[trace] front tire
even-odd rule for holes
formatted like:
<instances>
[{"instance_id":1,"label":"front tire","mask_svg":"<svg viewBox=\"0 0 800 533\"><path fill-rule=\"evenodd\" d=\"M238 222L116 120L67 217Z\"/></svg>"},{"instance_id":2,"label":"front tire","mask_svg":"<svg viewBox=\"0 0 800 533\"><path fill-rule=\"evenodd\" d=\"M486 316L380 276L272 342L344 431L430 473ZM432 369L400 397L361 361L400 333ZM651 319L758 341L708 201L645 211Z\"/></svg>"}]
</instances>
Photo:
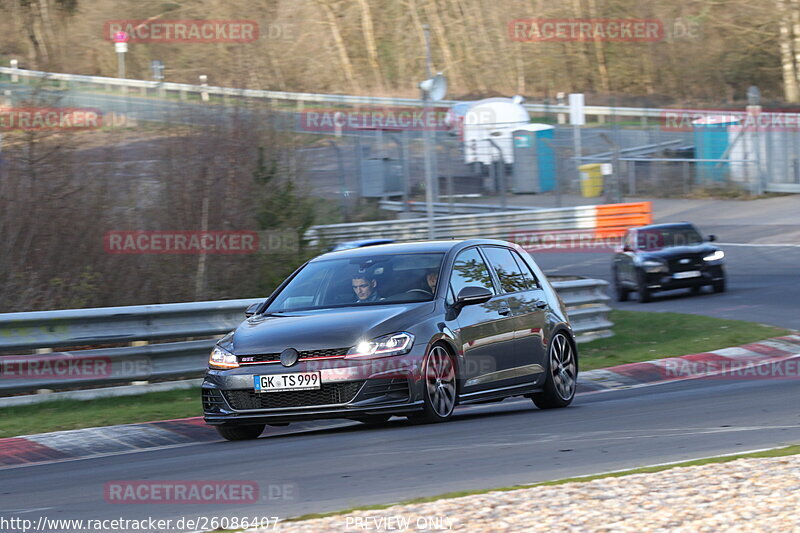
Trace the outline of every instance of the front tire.
<instances>
[{"instance_id":1,"label":"front tire","mask_svg":"<svg viewBox=\"0 0 800 533\"><path fill-rule=\"evenodd\" d=\"M536 406L541 409L563 408L571 404L574 398L577 386L578 365L577 354L571 342L563 331L559 331L551 340L548 351L549 357L546 380L542 392L532 394L531 398Z\"/></svg>"},{"instance_id":2,"label":"front tire","mask_svg":"<svg viewBox=\"0 0 800 533\"><path fill-rule=\"evenodd\" d=\"M644 273L640 272L638 276L637 291L638 301L641 303L647 303L652 300L652 296L650 291L647 286Z\"/></svg>"},{"instance_id":3,"label":"front tire","mask_svg":"<svg viewBox=\"0 0 800 533\"><path fill-rule=\"evenodd\" d=\"M232 426L224 425L219 425L215 428L224 439L231 441L250 440L257 439L261 434L265 428L265 424L260 424L258 425L236 425Z\"/></svg>"},{"instance_id":4,"label":"front tire","mask_svg":"<svg viewBox=\"0 0 800 533\"><path fill-rule=\"evenodd\" d=\"M713 291L715 293L720 293L725 292L726 288L726 280L723 278L722 280L714 281L712 285Z\"/></svg>"},{"instance_id":5,"label":"front tire","mask_svg":"<svg viewBox=\"0 0 800 533\"><path fill-rule=\"evenodd\" d=\"M432 423L445 422L451 418L456 402L456 368L453 356L442 345L433 345L423 365L423 378L424 382L423 401L423 411L410 416L409 419L418 423Z\"/></svg>"},{"instance_id":6,"label":"front tire","mask_svg":"<svg viewBox=\"0 0 800 533\"><path fill-rule=\"evenodd\" d=\"M618 272L615 269L614 274L614 282L615 292L616 298L618 302L623 302L628 301L630 291L620 283Z\"/></svg>"}]
</instances>

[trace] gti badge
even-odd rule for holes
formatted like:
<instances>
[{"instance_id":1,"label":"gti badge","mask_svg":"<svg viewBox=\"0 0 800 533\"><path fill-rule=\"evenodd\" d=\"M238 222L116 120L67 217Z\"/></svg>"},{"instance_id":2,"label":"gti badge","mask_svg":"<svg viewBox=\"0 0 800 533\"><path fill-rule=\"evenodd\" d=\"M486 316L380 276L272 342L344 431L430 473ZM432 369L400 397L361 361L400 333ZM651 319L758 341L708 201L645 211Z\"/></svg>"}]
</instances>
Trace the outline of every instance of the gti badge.
<instances>
[{"instance_id":1,"label":"gti badge","mask_svg":"<svg viewBox=\"0 0 800 533\"><path fill-rule=\"evenodd\" d=\"M680 264L686 264L690 263L690 259L688 258L683 258L685 259L680 259Z\"/></svg>"},{"instance_id":2,"label":"gti badge","mask_svg":"<svg viewBox=\"0 0 800 533\"><path fill-rule=\"evenodd\" d=\"M286 367L290 367L298 361L299 357L299 353L296 349L292 348L288 348L281 352L280 357L280 361L282 365Z\"/></svg>"}]
</instances>

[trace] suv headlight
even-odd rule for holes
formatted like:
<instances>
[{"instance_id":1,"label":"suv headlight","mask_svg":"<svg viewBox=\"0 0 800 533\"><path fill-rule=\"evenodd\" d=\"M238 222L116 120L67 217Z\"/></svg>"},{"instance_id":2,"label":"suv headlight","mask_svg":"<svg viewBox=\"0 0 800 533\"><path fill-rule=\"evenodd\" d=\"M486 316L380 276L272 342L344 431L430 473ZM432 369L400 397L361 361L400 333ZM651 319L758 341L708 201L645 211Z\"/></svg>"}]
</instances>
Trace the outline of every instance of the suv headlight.
<instances>
[{"instance_id":1,"label":"suv headlight","mask_svg":"<svg viewBox=\"0 0 800 533\"><path fill-rule=\"evenodd\" d=\"M230 369L239 367L237 357L233 354L217 346L215 346L212 351L208 363L210 368L219 369Z\"/></svg>"},{"instance_id":2,"label":"suv headlight","mask_svg":"<svg viewBox=\"0 0 800 533\"><path fill-rule=\"evenodd\" d=\"M661 262L653 260L646 260L641 262L641 267L648 273L652 273L665 272L668 270L666 265Z\"/></svg>"},{"instance_id":3,"label":"suv headlight","mask_svg":"<svg viewBox=\"0 0 800 533\"><path fill-rule=\"evenodd\" d=\"M717 250L711 254L706 256L703 258L705 262L709 262L718 261L722 260L725 256L724 252L720 250Z\"/></svg>"},{"instance_id":4,"label":"suv headlight","mask_svg":"<svg viewBox=\"0 0 800 533\"><path fill-rule=\"evenodd\" d=\"M407 353L413 345L414 337L412 334L405 332L401 332L383 336L367 341L363 341L349 350L346 356L347 358L366 357L378 357L400 355Z\"/></svg>"}]
</instances>

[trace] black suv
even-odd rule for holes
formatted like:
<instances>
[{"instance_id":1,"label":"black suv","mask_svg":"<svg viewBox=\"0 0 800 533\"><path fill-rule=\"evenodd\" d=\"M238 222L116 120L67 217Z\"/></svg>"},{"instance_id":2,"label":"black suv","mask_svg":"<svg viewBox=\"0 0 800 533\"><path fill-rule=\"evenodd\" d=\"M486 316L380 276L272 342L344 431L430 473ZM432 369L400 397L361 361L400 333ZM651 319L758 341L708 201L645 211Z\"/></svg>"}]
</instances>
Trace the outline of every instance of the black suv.
<instances>
[{"instance_id":1,"label":"black suv","mask_svg":"<svg viewBox=\"0 0 800 533\"><path fill-rule=\"evenodd\" d=\"M711 286L716 293L725 291L726 281L724 268L725 254L720 248L709 243L717 239L711 234L705 241L698 230L689 222L652 225L629 229L614 256L612 273L618 301L627 301L630 292L637 291L639 302L649 302L653 292L685 288L689 288L694 292L700 292L703 286Z\"/></svg>"}]
</instances>

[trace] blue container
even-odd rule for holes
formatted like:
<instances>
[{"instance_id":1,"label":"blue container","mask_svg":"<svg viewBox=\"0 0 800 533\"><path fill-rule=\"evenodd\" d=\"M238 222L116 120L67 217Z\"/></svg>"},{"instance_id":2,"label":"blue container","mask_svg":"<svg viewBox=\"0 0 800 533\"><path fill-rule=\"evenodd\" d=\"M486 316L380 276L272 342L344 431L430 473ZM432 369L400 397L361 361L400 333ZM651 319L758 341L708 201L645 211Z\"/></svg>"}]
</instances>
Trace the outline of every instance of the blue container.
<instances>
[{"instance_id":1,"label":"blue container","mask_svg":"<svg viewBox=\"0 0 800 533\"><path fill-rule=\"evenodd\" d=\"M555 188L556 172L556 161L553 149L550 143L554 137L554 126L543 124L529 124L518 128L513 132L514 148L514 175L513 190L518 193L538 193L551 191Z\"/></svg>"},{"instance_id":2,"label":"blue container","mask_svg":"<svg viewBox=\"0 0 800 533\"><path fill-rule=\"evenodd\" d=\"M720 116L701 117L693 122L695 149L695 157L699 159L720 159L730 157L727 153L730 145L730 127L739 125L739 119L732 116ZM697 182L703 183L727 182L730 172L730 164L726 162L698 162L697 167Z\"/></svg>"}]
</instances>

